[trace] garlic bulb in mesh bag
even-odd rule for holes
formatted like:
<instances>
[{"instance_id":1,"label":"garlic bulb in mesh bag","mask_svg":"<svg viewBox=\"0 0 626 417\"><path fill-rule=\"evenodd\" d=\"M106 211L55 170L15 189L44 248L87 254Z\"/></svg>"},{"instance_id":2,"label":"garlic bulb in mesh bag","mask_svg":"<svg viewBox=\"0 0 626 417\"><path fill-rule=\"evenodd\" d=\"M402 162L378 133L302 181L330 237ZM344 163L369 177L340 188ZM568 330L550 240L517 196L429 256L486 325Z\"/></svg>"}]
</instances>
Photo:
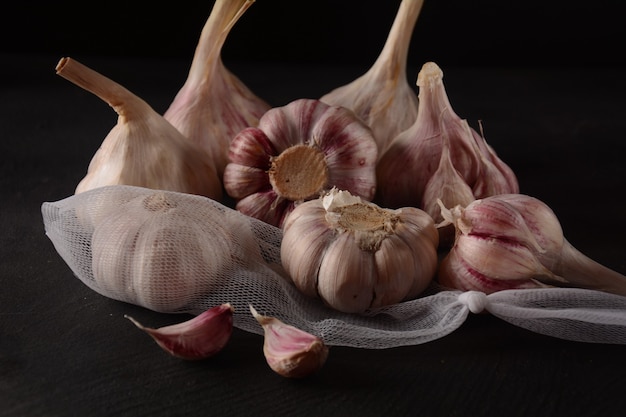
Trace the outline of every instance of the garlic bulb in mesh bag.
<instances>
[{"instance_id":1,"label":"garlic bulb in mesh bag","mask_svg":"<svg viewBox=\"0 0 626 417\"><path fill-rule=\"evenodd\" d=\"M120 206L118 210L107 215L95 226L91 240L92 268L95 284L111 298L143 306L156 311L175 311L189 305L193 300L204 296L225 283L231 263L254 261L262 256L249 228L227 212L205 204L197 200L182 199L179 195L155 191L147 195L141 195Z\"/></svg>"}]
</instances>

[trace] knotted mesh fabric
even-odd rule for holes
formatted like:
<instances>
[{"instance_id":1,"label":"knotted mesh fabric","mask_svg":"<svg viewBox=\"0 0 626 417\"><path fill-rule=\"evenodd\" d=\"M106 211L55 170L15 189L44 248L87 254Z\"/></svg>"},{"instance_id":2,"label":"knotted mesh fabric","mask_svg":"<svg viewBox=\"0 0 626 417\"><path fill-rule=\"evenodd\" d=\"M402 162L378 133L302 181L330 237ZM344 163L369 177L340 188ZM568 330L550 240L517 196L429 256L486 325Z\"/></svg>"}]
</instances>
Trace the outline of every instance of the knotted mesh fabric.
<instances>
[{"instance_id":1,"label":"knotted mesh fabric","mask_svg":"<svg viewBox=\"0 0 626 417\"><path fill-rule=\"evenodd\" d=\"M420 344L443 337L461 326L469 314L486 311L512 324L553 337L586 342L626 344L626 297L588 290L551 288L502 291L488 295L476 291L465 292L444 290L433 284L420 298L357 314L342 313L325 306L319 300L305 296L298 291L282 268L280 258L281 230L205 197L122 185L114 185L95 189L54 202L43 203L42 212L45 230L58 253L77 277L86 285L103 296L162 312L197 314L216 305L228 302L234 307L234 326L259 335L264 332L248 309L251 304L259 313L276 317L287 323L321 337L327 344L374 349Z\"/></svg>"}]
</instances>

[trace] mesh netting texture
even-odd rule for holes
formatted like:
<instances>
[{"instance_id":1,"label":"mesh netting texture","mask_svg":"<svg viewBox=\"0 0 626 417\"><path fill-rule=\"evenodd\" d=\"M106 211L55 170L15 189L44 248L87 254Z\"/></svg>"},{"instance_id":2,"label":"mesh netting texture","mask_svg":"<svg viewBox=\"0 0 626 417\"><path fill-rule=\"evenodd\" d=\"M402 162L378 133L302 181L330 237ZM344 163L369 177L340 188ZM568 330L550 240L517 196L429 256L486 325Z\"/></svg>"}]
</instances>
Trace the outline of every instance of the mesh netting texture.
<instances>
[{"instance_id":1,"label":"mesh netting texture","mask_svg":"<svg viewBox=\"0 0 626 417\"><path fill-rule=\"evenodd\" d=\"M419 298L357 314L343 313L327 307L319 300L304 295L298 291L280 265L281 230L208 198L189 194L122 185L115 185L95 189L41 205L46 235L72 271L85 285L103 296L160 312L197 314L219 304L229 303L234 307L234 327L257 334L264 332L248 309L251 304L260 314L272 316L322 338L326 344L373 349L421 344L443 337L461 326L470 313L487 312L517 326L546 335L569 340L596 343L626 344L626 297L596 291L570 288L549 288L500 291L489 295L474 291L467 292L444 290L433 285Z\"/></svg>"}]
</instances>

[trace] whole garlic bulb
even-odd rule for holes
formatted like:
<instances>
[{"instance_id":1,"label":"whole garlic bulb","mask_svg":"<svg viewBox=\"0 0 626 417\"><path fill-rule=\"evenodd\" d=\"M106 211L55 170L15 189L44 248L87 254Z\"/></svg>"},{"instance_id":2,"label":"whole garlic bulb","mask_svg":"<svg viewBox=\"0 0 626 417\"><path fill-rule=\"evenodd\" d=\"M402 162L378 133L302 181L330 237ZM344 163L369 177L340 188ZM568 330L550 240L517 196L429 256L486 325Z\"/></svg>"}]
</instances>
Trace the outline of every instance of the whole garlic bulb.
<instances>
[{"instance_id":1,"label":"whole garlic bulb","mask_svg":"<svg viewBox=\"0 0 626 417\"><path fill-rule=\"evenodd\" d=\"M444 286L464 290L476 290L489 293L505 289L532 288L552 286L576 287L603 291L626 296L626 277L594 261L573 247L564 236L559 220L549 206L534 197L521 194L502 194L476 200L465 207L458 206L448 209L442 205L444 218L455 226L457 233L455 243L440 265L438 280Z\"/></svg>"},{"instance_id":2,"label":"whole garlic bulb","mask_svg":"<svg viewBox=\"0 0 626 417\"><path fill-rule=\"evenodd\" d=\"M231 142L229 155L230 161L224 172L224 187L229 196L237 200L236 209L245 214L281 228L285 217L301 202L317 198L334 186L348 191L369 200L374 196L376 185L375 167L377 156L377 148L370 129L351 111L342 107L330 106L315 99L298 99L284 106L274 108L263 115L257 127L244 129Z\"/></svg>"},{"instance_id":3,"label":"whole garlic bulb","mask_svg":"<svg viewBox=\"0 0 626 417\"><path fill-rule=\"evenodd\" d=\"M306 295L321 298L324 303L337 310L350 313L359 313L368 309L392 304L416 297L428 287L435 275L438 261L437 255L438 235L432 218L422 210L412 207L406 207L395 210L385 209L351 194L334 188L324 196L298 205L288 217L283 228L283 239L281 245L281 262L297 288Z\"/></svg>"},{"instance_id":4,"label":"whole garlic bulb","mask_svg":"<svg viewBox=\"0 0 626 417\"><path fill-rule=\"evenodd\" d=\"M136 197L101 219L95 226L91 241L92 267L95 289L108 297L142 306L156 311L173 312L183 309L224 283L236 268L262 259L252 231L243 223L238 223L234 216L229 216L229 212L208 204L203 200L190 199L186 194L156 191L149 194Z\"/></svg>"},{"instance_id":5,"label":"whole garlic bulb","mask_svg":"<svg viewBox=\"0 0 626 417\"><path fill-rule=\"evenodd\" d=\"M221 56L222 48L231 29L252 4L255 0L216 0L200 35L186 81L177 94L163 116L194 144L207 152L216 168L218 176L221 180L224 168L228 161L228 150L230 142L235 135L244 128L257 125L259 118L271 107L266 101L260 98L224 65Z\"/></svg>"},{"instance_id":6,"label":"whole garlic bulb","mask_svg":"<svg viewBox=\"0 0 626 417\"><path fill-rule=\"evenodd\" d=\"M354 111L367 125L371 127L378 147L380 156L389 144L398 134L412 125L417 114L418 108L418 100L415 92L408 82L406 69L409 46L415 25L423 5L423 0L402 0L384 46L377 59L367 72L346 85L336 88L322 96L320 100L331 105L345 107Z\"/></svg>"},{"instance_id":7,"label":"whole garlic bulb","mask_svg":"<svg viewBox=\"0 0 626 417\"><path fill-rule=\"evenodd\" d=\"M118 121L105 138L90 162L87 173L75 189L77 193L108 185L130 185L162 190L174 191L200 195L217 200L222 198L222 186L215 169L202 149L192 145L182 134L144 101L117 83L73 59L65 57L59 61L56 68L57 74L99 97L110 105L118 115Z\"/></svg>"},{"instance_id":8,"label":"whole garlic bulb","mask_svg":"<svg viewBox=\"0 0 626 417\"><path fill-rule=\"evenodd\" d=\"M428 200L424 201L425 191L428 183L437 172L444 144L444 134L448 137L450 159L454 168L472 191L474 198L482 198L494 193L516 193L520 190L517 179L510 167L501 160L480 134L470 127L466 120L461 119L453 110L443 84L443 71L433 62L426 62L418 73L417 84L420 88L418 113L413 125L395 137L389 146L379 158L377 166L377 195L375 201L386 207L416 206L422 208L432 206L438 196L432 194ZM453 205L463 203L457 200Z\"/></svg>"}]
</instances>

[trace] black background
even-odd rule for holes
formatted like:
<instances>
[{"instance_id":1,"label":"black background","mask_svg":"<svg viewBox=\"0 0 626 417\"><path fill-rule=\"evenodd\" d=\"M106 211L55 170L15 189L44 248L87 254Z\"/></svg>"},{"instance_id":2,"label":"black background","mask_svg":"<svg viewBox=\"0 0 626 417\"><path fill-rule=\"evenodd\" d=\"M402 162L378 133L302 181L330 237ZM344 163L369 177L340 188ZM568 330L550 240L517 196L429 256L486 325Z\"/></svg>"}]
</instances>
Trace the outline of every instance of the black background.
<instances>
[{"instance_id":1,"label":"black background","mask_svg":"<svg viewBox=\"0 0 626 417\"><path fill-rule=\"evenodd\" d=\"M427 60L437 61L441 66L520 66L623 65L626 30L619 0L572 1L560 0L532 0L521 2L497 0L426 0L417 23L410 49L409 59L412 65L420 65ZM57 55L91 55L172 58L188 59L192 54L199 34L212 6L212 1L180 1L165 3L111 0L107 1L75 2L65 1L43 2L4 2L0 30L4 51L14 53L43 53ZM225 59L304 63L369 64L374 60L383 44L400 2L385 0L319 0L315 1L257 0L234 27L223 51Z\"/></svg>"},{"instance_id":2,"label":"black background","mask_svg":"<svg viewBox=\"0 0 626 417\"><path fill-rule=\"evenodd\" d=\"M473 315L453 334L425 344L377 351L333 346L327 363L318 375L296 382L273 374L262 357L262 337L236 329L227 348L212 360L189 364L168 356L124 318L125 313L154 328L181 321L182 317L157 313L95 294L75 277L44 234L40 204L70 196L104 137L116 123L116 115L106 103L53 73L59 57L71 56L130 89L163 113L184 81L199 34L211 8L213 1L180 2L165 4L113 0L105 2L12 2L3 4L0 16L0 331L0 417L133 416L415 416L498 416L621 417L626 409L626 346L582 343L541 335L509 324L488 314ZM411 43L408 76L412 81L423 62L433 59L443 68L447 93L456 112L473 126L483 119L487 140L517 174L522 191L546 202L560 218L566 237L581 251L608 267L626 274L625 222L626 82L623 47L625 37L620 1L601 0L592 2L542 1L426 1ZM377 58L397 9L398 1L315 1L257 0L232 30L223 51L224 61L253 91L276 106L304 96L317 97L361 74Z\"/></svg>"}]
</instances>

